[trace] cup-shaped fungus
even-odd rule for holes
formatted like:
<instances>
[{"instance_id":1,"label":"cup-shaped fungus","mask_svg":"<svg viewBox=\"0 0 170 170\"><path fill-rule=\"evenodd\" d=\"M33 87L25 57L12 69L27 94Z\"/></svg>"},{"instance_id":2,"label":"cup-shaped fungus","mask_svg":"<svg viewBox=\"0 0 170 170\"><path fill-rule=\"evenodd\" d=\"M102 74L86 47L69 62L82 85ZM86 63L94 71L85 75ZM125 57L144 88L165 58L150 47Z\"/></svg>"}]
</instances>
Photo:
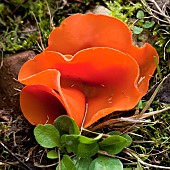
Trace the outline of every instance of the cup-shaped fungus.
<instances>
[{"instance_id":1,"label":"cup-shaped fungus","mask_svg":"<svg viewBox=\"0 0 170 170\"><path fill-rule=\"evenodd\" d=\"M21 83L27 85L22 91L20 97L20 103L22 112L29 122L36 125L40 123L53 123L54 119L60 115L67 114L75 120L80 127L85 115L84 127L88 127L101 118L116 111L122 111L129 110L135 107L138 102L146 93L148 89L149 81L156 68L154 61L154 57L158 59L158 55L155 49L151 45L145 44L141 49L132 44L132 34L128 27L121 21L115 18L102 15L88 14L75 14L64 20L61 25L52 31L49 37L48 46L45 50L33 59L26 62L21 69L18 78Z\"/></svg>"}]
</instances>

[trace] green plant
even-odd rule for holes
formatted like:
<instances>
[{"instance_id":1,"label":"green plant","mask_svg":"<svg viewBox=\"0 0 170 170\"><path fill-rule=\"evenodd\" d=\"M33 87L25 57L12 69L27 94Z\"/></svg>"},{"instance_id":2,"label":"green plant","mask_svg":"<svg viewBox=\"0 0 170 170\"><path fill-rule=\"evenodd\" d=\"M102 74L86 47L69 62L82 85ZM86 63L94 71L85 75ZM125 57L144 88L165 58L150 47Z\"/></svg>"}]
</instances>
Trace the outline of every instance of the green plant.
<instances>
[{"instance_id":1,"label":"green plant","mask_svg":"<svg viewBox=\"0 0 170 170\"><path fill-rule=\"evenodd\" d=\"M102 169L113 170L123 170L123 165L121 161L114 156L119 153L126 147L131 146L132 140L130 136L126 134L121 134L121 132L113 131L107 134L103 134L90 131L82 128L81 132L73 119L64 115L59 117L54 121L54 125L48 124L43 125L39 124L39 125L35 127L34 132L35 137L37 142L44 148L48 148L47 157L51 159L58 159L58 165L55 170L65 170L69 169L76 170L81 170L85 169L94 170ZM90 135L93 137L88 137L82 134L82 132L88 132L88 136Z\"/></svg>"},{"instance_id":2,"label":"green plant","mask_svg":"<svg viewBox=\"0 0 170 170\"><path fill-rule=\"evenodd\" d=\"M25 50L31 49L37 51L42 51L42 43L45 48L47 45L47 39L51 30L55 27L66 17L71 14L78 13L83 13L93 6L99 3L99 0L95 1L93 0L89 0L70 2L64 3L67 1L58 0L60 1L48 0L43 1L39 0L10 0L6 1L0 2L0 50L4 52L3 54L14 53ZM43 42L40 44L40 40Z\"/></svg>"},{"instance_id":3,"label":"green plant","mask_svg":"<svg viewBox=\"0 0 170 170\"><path fill-rule=\"evenodd\" d=\"M148 29L153 27L155 23L153 20L148 20L148 18L145 19L145 14L142 10L138 10L137 14L136 15L137 21L136 21L134 26L133 27L133 32L134 34L138 34L143 33L141 32L145 29Z\"/></svg>"},{"instance_id":4,"label":"green plant","mask_svg":"<svg viewBox=\"0 0 170 170\"><path fill-rule=\"evenodd\" d=\"M111 12L111 15L117 18L118 18L123 21L127 23L128 23L130 18L134 15L135 11L142 8L142 4L139 2L137 2L134 4L126 1L126 2L122 0L111 0L113 1L105 2L108 8Z\"/></svg>"}]
</instances>

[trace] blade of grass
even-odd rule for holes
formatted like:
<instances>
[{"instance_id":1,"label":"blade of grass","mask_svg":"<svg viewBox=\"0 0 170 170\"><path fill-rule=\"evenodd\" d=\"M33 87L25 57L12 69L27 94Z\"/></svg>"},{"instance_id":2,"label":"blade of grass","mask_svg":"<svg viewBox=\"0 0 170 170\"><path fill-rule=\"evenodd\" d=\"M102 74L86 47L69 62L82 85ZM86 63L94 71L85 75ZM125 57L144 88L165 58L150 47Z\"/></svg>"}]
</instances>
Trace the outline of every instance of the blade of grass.
<instances>
[{"instance_id":1,"label":"blade of grass","mask_svg":"<svg viewBox=\"0 0 170 170\"><path fill-rule=\"evenodd\" d=\"M147 102L145 106L141 112L138 116L140 117L146 112L153 101L160 88L165 80L167 79L168 75L165 77L164 77L155 90L151 97Z\"/></svg>"},{"instance_id":2,"label":"blade of grass","mask_svg":"<svg viewBox=\"0 0 170 170\"><path fill-rule=\"evenodd\" d=\"M162 80L162 76L158 62L157 58L156 57L155 55L154 57L154 61L156 65L157 70L160 80Z\"/></svg>"}]
</instances>

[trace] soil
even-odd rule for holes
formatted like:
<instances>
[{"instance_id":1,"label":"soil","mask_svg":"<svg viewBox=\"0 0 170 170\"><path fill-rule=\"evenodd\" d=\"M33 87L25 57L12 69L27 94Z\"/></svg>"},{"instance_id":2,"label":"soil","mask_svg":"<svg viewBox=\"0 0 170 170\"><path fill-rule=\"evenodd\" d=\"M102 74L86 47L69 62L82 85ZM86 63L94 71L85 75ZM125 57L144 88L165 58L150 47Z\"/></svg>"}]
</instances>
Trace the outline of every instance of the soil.
<instances>
[{"instance_id":1,"label":"soil","mask_svg":"<svg viewBox=\"0 0 170 170\"><path fill-rule=\"evenodd\" d=\"M0 109L4 109L5 108L15 110L17 111L19 107L19 92L23 87L17 80L18 74L21 67L26 61L34 57L35 55L34 51L27 51L20 53L10 56L12 55L6 56L3 60L3 64L0 71L1 71L0 78L0 98L3 100L0 100Z\"/></svg>"},{"instance_id":2,"label":"soil","mask_svg":"<svg viewBox=\"0 0 170 170\"><path fill-rule=\"evenodd\" d=\"M1 145L0 150L2 154L2 158L0 158L0 162L4 163L3 167L1 164L0 167L1 170L1 166L4 168L6 163L4 162L11 162L12 164L15 163L15 167L19 167L24 170L25 169L22 160L26 158L30 149L33 145L34 141L32 133L33 129L33 128L25 119L22 115L19 105L19 91L24 87L17 81L17 77L20 69L23 64L28 60L34 57L35 55L34 51L27 51L20 53L11 56L6 56L3 61L3 64L1 68L0 81L0 120L1 122L0 126L1 140L0 138ZM22 161L20 162L15 158L18 158ZM3 144L2 141L6 141ZM13 154L17 152L17 155ZM8 153L5 152L7 151Z\"/></svg>"}]
</instances>

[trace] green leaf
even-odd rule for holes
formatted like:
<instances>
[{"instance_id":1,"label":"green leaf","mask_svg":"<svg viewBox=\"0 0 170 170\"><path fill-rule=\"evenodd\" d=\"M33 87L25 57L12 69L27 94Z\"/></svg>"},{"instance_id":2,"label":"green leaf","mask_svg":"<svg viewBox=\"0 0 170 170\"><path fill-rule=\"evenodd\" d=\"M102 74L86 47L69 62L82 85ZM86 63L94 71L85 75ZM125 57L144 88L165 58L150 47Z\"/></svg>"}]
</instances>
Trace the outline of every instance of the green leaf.
<instances>
[{"instance_id":1,"label":"green leaf","mask_svg":"<svg viewBox=\"0 0 170 170\"><path fill-rule=\"evenodd\" d=\"M53 125L49 124L42 125L40 124L34 128L34 135L36 140L42 147L49 148L59 147L60 145L60 135L58 131Z\"/></svg>"},{"instance_id":2,"label":"green leaf","mask_svg":"<svg viewBox=\"0 0 170 170\"><path fill-rule=\"evenodd\" d=\"M137 13L136 17L139 19L143 18L144 16L144 12L141 10L140 9Z\"/></svg>"},{"instance_id":3,"label":"green leaf","mask_svg":"<svg viewBox=\"0 0 170 170\"><path fill-rule=\"evenodd\" d=\"M92 161L92 159L90 158L82 158L74 157L73 160L74 164L76 168L76 170L87 170L90 165Z\"/></svg>"},{"instance_id":4,"label":"green leaf","mask_svg":"<svg viewBox=\"0 0 170 170\"><path fill-rule=\"evenodd\" d=\"M99 148L98 144L96 141L95 143L89 144L79 143L77 153L76 152L77 156L84 158L90 157L93 156L98 152Z\"/></svg>"},{"instance_id":5,"label":"green leaf","mask_svg":"<svg viewBox=\"0 0 170 170\"><path fill-rule=\"evenodd\" d=\"M100 149L105 151L111 154L117 154L122 151L127 144L127 142L126 138L123 137L118 135L114 135L114 136L109 137L100 142L99 143L99 147Z\"/></svg>"},{"instance_id":6,"label":"green leaf","mask_svg":"<svg viewBox=\"0 0 170 170\"><path fill-rule=\"evenodd\" d=\"M140 19L140 25L144 23L146 21L144 19Z\"/></svg>"},{"instance_id":7,"label":"green leaf","mask_svg":"<svg viewBox=\"0 0 170 170\"><path fill-rule=\"evenodd\" d=\"M135 26L133 28L133 33L136 34L140 34L143 30L143 28Z\"/></svg>"},{"instance_id":8,"label":"green leaf","mask_svg":"<svg viewBox=\"0 0 170 170\"><path fill-rule=\"evenodd\" d=\"M93 138L91 138L84 136L81 135L79 138L80 143L89 144L95 143L96 142L100 139L101 139L103 135L101 134L100 133L97 137Z\"/></svg>"},{"instance_id":9,"label":"green leaf","mask_svg":"<svg viewBox=\"0 0 170 170\"><path fill-rule=\"evenodd\" d=\"M145 21L145 23L143 25L144 28L150 28L156 23L153 21L149 22L151 21Z\"/></svg>"},{"instance_id":10,"label":"green leaf","mask_svg":"<svg viewBox=\"0 0 170 170\"><path fill-rule=\"evenodd\" d=\"M137 40L144 41L147 39L143 36L138 36L137 38L139 39Z\"/></svg>"},{"instance_id":11,"label":"green leaf","mask_svg":"<svg viewBox=\"0 0 170 170\"><path fill-rule=\"evenodd\" d=\"M58 158L58 153L54 150L52 150L47 153L47 158L51 159L55 159Z\"/></svg>"},{"instance_id":12,"label":"green leaf","mask_svg":"<svg viewBox=\"0 0 170 170\"><path fill-rule=\"evenodd\" d=\"M60 170L76 170L75 166L73 162L69 156L67 155L63 155L63 158L60 162ZM56 168L56 170L59 170L59 164Z\"/></svg>"},{"instance_id":13,"label":"green leaf","mask_svg":"<svg viewBox=\"0 0 170 170\"><path fill-rule=\"evenodd\" d=\"M108 137L104 139L102 140L104 141L99 142L100 146L109 146L115 144L123 143L126 142L126 139L123 137L119 135L115 135Z\"/></svg>"},{"instance_id":14,"label":"green leaf","mask_svg":"<svg viewBox=\"0 0 170 170\"><path fill-rule=\"evenodd\" d=\"M80 133L79 129L77 125L73 119L65 115L61 115L63 116L59 116L54 122L54 126L57 128L61 135L64 134L80 134Z\"/></svg>"},{"instance_id":15,"label":"green leaf","mask_svg":"<svg viewBox=\"0 0 170 170\"><path fill-rule=\"evenodd\" d=\"M123 170L123 166L120 160L115 158L107 157L108 156L99 155L99 157L92 161L90 165L89 170Z\"/></svg>"},{"instance_id":16,"label":"green leaf","mask_svg":"<svg viewBox=\"0 0 170 170\"><path fill-rule=\"evenodd\" d=\"M61 138L61 143L66 149L68 153L75 152L73 153L77 153L78 146L79 142L78 139L80 135L62 135Z\"/></svg>"},{"instance_id":17,"label":"green leaf","mask_svg":"<svg viewBox=\"0 0 170 170\"><path fill-rule=\"evenodd\" d=\"M140 109L143 109L144 107L143 101L141 99L138 103L137 107Z\"/></svg>"},{"instance_id":18,"label":"green leaf","mask_svg":"<svg viewBox=\"0 0 170 170\"><path fill-rule=\"evenodd\" d=\"M123 137L127 140L126 143L125 147L129 147L132 143L132 138L127 134L122 134L121 132L115 131L113 131L107 134L114 136L112 135L119 135Z\"/></svg>"},{"instance_id":19,"label":"green leaf","mask_svg":"<svg viewBox=\"0 0 170 170\"><path fill-rule=\"evenodd\" d=\"M100 147L100 149L105 151L109 153L110 154L118 154L119 153L124 149L125 145L123 143L119 143L121 144L107 146L103 147L105 146Z\"/></svg>"},{"instance_id":20,"label":"green leaf","mask_svg":"<svg viewBox=\"0 0 170 170\"><path fill-rule=\"evenodd\" d=\"M126 139L126 143L125 147L129 147L132 143L132 138L127 134L123 134L122 137L124 137Z\"/></svg>"}]
</instances>

